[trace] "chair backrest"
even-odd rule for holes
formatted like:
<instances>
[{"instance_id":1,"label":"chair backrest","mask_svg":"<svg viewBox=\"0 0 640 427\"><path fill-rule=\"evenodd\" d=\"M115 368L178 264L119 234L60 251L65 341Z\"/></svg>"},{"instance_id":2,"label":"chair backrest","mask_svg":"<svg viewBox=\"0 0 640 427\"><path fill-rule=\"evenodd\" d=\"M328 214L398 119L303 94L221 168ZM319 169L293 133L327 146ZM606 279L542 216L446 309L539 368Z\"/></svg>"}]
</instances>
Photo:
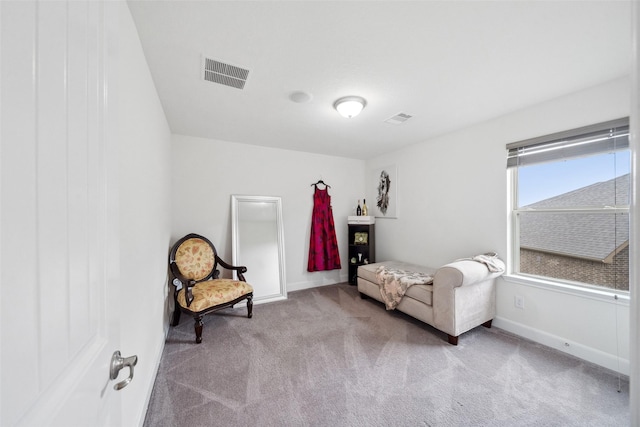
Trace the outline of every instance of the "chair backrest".
<instances>
[{"instance_id":1,"label":"chair backrest","mask_svg":"<svg viewBox=\"0 0 640 427\"><path fill-rule=\"evenodd\" d=\"M187 279L193 280L197 282L209 279L214 276L217 265L217 260L216 251L214 245L205 237L193 233L185 236L176 242L170 254L170 264L178 269L180 274Z\"/></svg>"}]
</instances>

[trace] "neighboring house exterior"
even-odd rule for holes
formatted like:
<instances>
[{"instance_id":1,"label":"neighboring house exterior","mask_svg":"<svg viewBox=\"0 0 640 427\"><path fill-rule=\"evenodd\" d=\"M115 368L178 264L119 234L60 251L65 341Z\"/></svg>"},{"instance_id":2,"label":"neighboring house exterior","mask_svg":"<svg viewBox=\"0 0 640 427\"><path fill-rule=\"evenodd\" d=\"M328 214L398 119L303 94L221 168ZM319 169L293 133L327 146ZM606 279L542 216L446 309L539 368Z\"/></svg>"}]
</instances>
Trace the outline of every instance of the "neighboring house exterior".
<instances>
[{"instance_id":1,"label":"neighboring house exterior","mask_svg":"<svg viewBox=\"0 0 640 427\"><path fill-rule=\"evenodd\" d=\"M520 214L520 272L591 284L621 290L629 290L629 213L593 212L524 212ZM528 205L520 209L544 209L581 208L611 206L629 206L630 173L607 181L601 182Z\"/></svg>"}]
</instances>

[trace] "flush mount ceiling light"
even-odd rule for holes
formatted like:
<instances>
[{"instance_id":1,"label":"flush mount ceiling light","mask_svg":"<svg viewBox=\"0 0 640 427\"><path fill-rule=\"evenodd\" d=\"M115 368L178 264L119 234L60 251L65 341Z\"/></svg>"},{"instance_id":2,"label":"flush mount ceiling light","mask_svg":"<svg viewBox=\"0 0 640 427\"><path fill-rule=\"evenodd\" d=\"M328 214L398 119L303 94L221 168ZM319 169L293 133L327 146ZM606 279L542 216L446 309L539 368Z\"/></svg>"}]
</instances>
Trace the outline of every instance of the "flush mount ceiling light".
<instances>
[{"instance_id":1,"label":"flush mount ceiling light","mask_svg":"<svg viewBox=\"0 0 640 427\"><path fill-rule=\"evenodd\" d=\"M334 108L344 117L347 118L351 118L357 116L362 110L366 105L366 101L364 98L356 96L349 96L338 99L334 104Z\"/></svg>"}]
</instances>

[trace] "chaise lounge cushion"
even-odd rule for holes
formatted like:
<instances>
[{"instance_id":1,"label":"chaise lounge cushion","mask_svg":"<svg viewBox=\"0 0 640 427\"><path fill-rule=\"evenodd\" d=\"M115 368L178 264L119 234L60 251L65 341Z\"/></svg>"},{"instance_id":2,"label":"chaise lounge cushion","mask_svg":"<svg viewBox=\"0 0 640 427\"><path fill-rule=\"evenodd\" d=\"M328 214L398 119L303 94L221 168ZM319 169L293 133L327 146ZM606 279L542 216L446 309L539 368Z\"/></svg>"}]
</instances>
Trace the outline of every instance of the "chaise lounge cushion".
<instances>
[{"instance_id":1,"label":"chaise lounge cushion","mask_svg":"<svg viewBox=\"0 0 640 427\"><path fill-rule=\"evenodd\" d=\"M376 271L381 265L391 269L396 269L428 274L433 276L437 269L417 265L398 261L389 261L385 262L363 265L358 268L358 276L373 283L377 283ZM432 305L433 297L433 285L430 284L426 285L414 285L409 287L405 295L430 306Z\"/></svg>"}]
</instances>

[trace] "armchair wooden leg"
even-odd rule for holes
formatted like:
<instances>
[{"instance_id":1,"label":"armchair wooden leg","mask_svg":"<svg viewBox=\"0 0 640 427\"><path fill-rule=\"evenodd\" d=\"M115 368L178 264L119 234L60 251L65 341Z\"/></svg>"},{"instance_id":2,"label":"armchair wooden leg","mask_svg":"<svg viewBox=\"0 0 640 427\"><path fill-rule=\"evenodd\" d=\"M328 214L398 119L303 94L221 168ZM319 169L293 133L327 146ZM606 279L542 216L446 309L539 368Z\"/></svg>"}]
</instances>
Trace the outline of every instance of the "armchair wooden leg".
<instances>
[{"instance_id":1,"label":"armchair wooden leg","mask_svg":"<svg viewBox=\"0 0 640 427\"><path fill-rule=\"evenodd\" d=\"M448 335L448 340L449 344L456 346L458 345L458 336L456 336Z\"/></svg>"},{"instance_id":2,"label":"armchair wooden leg","mask_svg":"<svg viewBox=\"0 0 640 427\"><path fill-rule=\"evenodd\" d=\"M175 309L174 307L174 312L173 314L171 326L177 326L179 323L181 315L181 311L180 308L176 307Z\"/></svg>"},{"instance_id":3,"label":"armchair wooden leg","mask_svg":"<svg viewBox=\"0 0 640 427\"><path fill-rule=\"evenodd\" d=\"M492 319L484 323L481 325L487 328L491 328L492 324Z\"/></svg>"},{"instance_id":4,"label":"armchair wooden leg","mask_svg":"<svg viewBox=\"0 0 640 427\"><path fill-rule=\"evenodd\" d=\"M252 318L252 309L253 307L252 296L249 296L247 299L247 300L248 318Z\"/></svg>"},{"instance_id":5,"label":"armchair wooden leg","mask_svg":"<svg viewBox=\"0 0 640 427\"><path fill-rule=\"evenodd\" d=\"M199 316L195 317L195 325L194 325L196 336L196 343L199 343L198 344L202 342L202 335L203 325L202 316Z\"/></svg>"}]
</instances>

